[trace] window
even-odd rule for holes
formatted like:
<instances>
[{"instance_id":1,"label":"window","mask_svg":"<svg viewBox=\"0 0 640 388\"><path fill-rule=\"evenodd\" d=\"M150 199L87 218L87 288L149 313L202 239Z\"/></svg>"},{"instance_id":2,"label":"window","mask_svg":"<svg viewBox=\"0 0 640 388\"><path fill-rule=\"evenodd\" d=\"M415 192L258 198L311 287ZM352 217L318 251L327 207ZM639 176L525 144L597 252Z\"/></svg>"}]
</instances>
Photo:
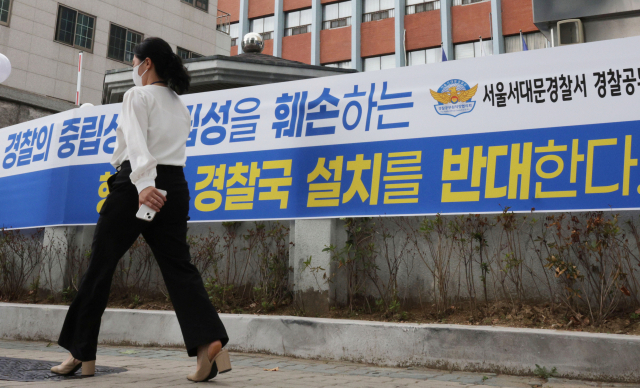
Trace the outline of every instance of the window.
<instances>
[{"instance_id":1,"label":"window","mask_svg":"<svg viewBox=\"0 0 640 388\"><path fill-rule=\"evenodd\" d=\"M218 15L217 18L216 29L219 31L224 33L228 35L230 34L229 28L230 24L230 14L220 10L217 10Z\"/></svg>"},{"instance_id":2,"label":"window","mask_svg":"<svg viewBox=\"0 0 640 388\"><path fill-rule=\"evenodd\" d=\"M12 1L10 0L0 0L0 24L3 25L9 25L9 18L11 9L11 5Z\"/></svg>"},{"instance_id":3,"label":"window","mask_svg":"<svg viewBox=\"0 0 640 388\"><path fill-rule=\"evenodd\" d=\"M408 53L408 66L411 66L423 64L429 64L434 63L441 62L442 59L441 54L441 47L436 47L438 48L434 48L412 51Z\"/></svg>"},{"instance_id":4,"label":"window","mask_svg":"<svg viewBox=\"0 0 640 388\"><path fill-rule=\"evenodd\" d=\"M466 5L481 2L488 1L490 0L453 0L453 6Z\"/></svg>"},{"instance_id":5,"label":"window","mask_svg":"<svg viewBox=\"0 0 640 388\"><path fill-rule=\"evenodd\" d=\"M372 21L381 20L394 17L394 0L364 0L363 15L362 22L368 22Z\"/></svg>"},{"instance_id":6,"label":"window","mask_svg":"<svg viewBox=\"0 0 640 388\"><path fill-rule=\"evenodd\" d=\"M440 9L440 0L407 0L406 5L406 15L436 10Z\"/></svg>"},{"instance_id":7,"label":"window","mask_svg":"<svg viewBox=\"0 0 640 388\"><path fill-rule=\"evenodd\" d=\"M109 38L107 57L116 60L130 64L133 60L133 50L135 46L143 40L143 35L139 33L111 23Z\"/></svg>"},{"instance_id":8,"label":"window","mask_svg":"<svg viewBox=\"0 0 640 388\"><path fill-rule=\"evenodd\" d=\"M323 64L323 66L327 67L338 68L349 69L353 66L351 66L351 61L341 61L343 62L339 62L333 63Z\"/></svg>"},{"instance_id":9,"label":"window","mask_svg":"<svg viewBox=\"0 0 640 388\"><path fill-rule=\"evenodd\" d=\"M198 58L203 57L203 55L184 49L180 47L177 47L177 55L184 59Z\"/></svg>"},{"instance_id":10,"label":"window","mask_svg":"<svg viewBox=\"0 0 640 388\"><path fill-rule=\"evenodd\" d=\"M493 45L492 41L490 40L484 40L481 46L480 41L454 45L454 57L456 60L460 59L464 59L484 56L488 55L492 55Z\"/></svg>"},{"instance_id":11,"label":"window","mask_svg":"<svg viewBox=\"0 0 640 388\"><path fill-rule=\"evenodd\" d=\"M311 9L304 9L306 10L295 11L286 13L285 26L285 36L289 36L307 33L310 32L310 28L312 20L312 13Z\"/></svg>"},{"instance_id":12,"label":"window","mask_svg":"<svg viewBox=\"0 0 640 388\"><path fill-rule=\"evenodd\" d=\"M58 9L58 14L56 27L55 40L62 43L75 47L92 51L93 47L95 18L76 10L60 5ZM6 0L0 0L4 2Z\"/></svg>"},{"instance_id":13,"label":"window","mask_svg":"<svg viewBox=\"0 0 640 388\"><path fill-rule=\"evenodd\" d=\"M548 47L548 41L541 32L536 32L532 33L522 34L526 43L528 50L540 49ZM505 42L505 52L508 53L522 51L523 49L522 41L519 34L518 35L508 36L504 36Z\"/></svg>"},{"instance_id":14,"label":"window","mask_svg":"<svg viewBox=\"0 0 640 388\"><path fill-rule=\"evenodd\" d=\"M344 27L351 25L351 9L352 5L350 0L345 2L341 2L323 5L323 24L322 29L330 29Z\"/></svg>"},{"instance_id":15,"label":"window","mask_svg":"<svg viewBox=\"0 0 640 388\"><path fill-rule=\"evenodd\" d=\"M263 40L273 39L274 23L274 16L270 16L261 18L252 19L250 24L251 32L259 33L262 36Z\"/></svg>"},{"instance_id":16,"label":"window","mask_svg":"<svg viewBox=\"0 0 640 388\"><path fill-rule=\"evenodd\" d=\"M379 70L384 69L395 68L395 54L380 56L376 57L364 58L364 72Z\"/></svg>"},{"instance_id":17,"label":"window","mask_svg":"<svg viewBox=\"0 0 640 388\"><path fill-rule=\"evenodd\" d=\"M237 23L231 23L230 26L229 31L230 29L231 46L237 46L239 34L239 24Z\"/></svg>"},{"instance_id":18,"label":"window","mask_svg":"<svg viewBox=\"0 0 640 388\"><path fill-rule=\"evenodd\" d=\"M185 3L186 3L206 12L208 12L208 0L180 0Z\"/></svg>"}]
</instances>

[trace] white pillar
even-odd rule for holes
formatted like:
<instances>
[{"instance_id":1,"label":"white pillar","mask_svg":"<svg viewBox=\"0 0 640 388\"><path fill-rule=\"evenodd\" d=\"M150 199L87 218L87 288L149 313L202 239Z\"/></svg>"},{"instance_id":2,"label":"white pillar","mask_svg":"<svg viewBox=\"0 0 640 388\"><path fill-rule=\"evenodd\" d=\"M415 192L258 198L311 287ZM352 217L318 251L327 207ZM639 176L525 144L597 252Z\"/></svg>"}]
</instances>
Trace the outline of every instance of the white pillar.
<instances>
[{"instance_id":1,"label":"white pillar","mask_svg":"<svg viewBox=\"0 0 640 388\"><path fill-rule=\"evenodd\" d=\"M395 43L395 59L396 67L404 67L406 59L405 44L404 21L406 0L394 0L395 7L394 11Z\"/></svg>"},{"instance_id":2,"label":"white pillar","mask_svg":"<svg viewBox=\"0 0 640 388\"><path fill-rule=\"evenodd\" d=\"M282 40L284 36L284 31L285 19L283 9L283 0L275 0L274 11L274 33L273 52L273 56L278 57L282 57Z\"/></svg>"},{"instance_id":3,"label":"white pillar","mask_svg":"<svg viewBox=\"0 0 640 388\"><path fill-rule=\"evenodd\" d=\"M351 56L352 68L361 71L363 70L361 52L361 31L362 9L362 0L351 0L352 5L351 28Z\"/></svg>"},{"instance_id":4,"label":"white pillar","mask_svg":"<svg viewBox=\"0 0 640 388\"><path fill-rule=\"evenodd\" d=\"M322 7L321 0L312 0L312 5L311 46L311 65L320 65L320 32L322 29Z\"/></svg>"},{"instance_id":5,"label":"white pillar","mask_svg":"<svg viewBox=\"0 0 640 388\"><path fill-rule=\"evenodd\" d=\"M328 312L332 302L331 295L331 284L327 281L331 275L331 252L323 252L324 248L335 245L335 233L336 223L335 219L314 219L312 220L296 220L290 232L295 245L292 266L294 270L293 277L293 289L296 301L307 312L312 314Z\"/></svg>"},{"instance_id":6,"label":"white pillar","mask_svg":"<svg viewBox=\"0 0 640 388\"><path fill-rule=\"evenodd\" d=\"M248 17L248 0L240 0L239 17L239 21L238 32L239 30L238 54L242 54L242 41L245 35L250 32L250 23Z\"/></svg>"},{"instance_id":7,"label":"white pillar","mask_svg":"<svg viewBox=\"0 0 640 388\"><path fill-rule=\"evenodd\" d=\"M441 33L442 47L446 54L447 60L454 60L454 52L452 38L452 29L451 12L451 8L452 0L440 0L441 24Z\"/></svg>"},{"instance_id":8,"label":"white pillar","mask_svg":"<svg viewBox=\"0 0 640 388\"><path fill-rule=\"evenodd\" d=\"M502 20L501 15L502 11L501 4L501 0L491 0L491 16L492 33L493 55L505 53L504 37L502 31Z\"/></svg>"},{"instance_id":9,"label":"white pillar","mask_svg":"<svg viewBox=\"0 0 640 388\"><path fill-rule=\"evenodd\" d=\"M44 233L42 245L43 245L44 258L40 270L40 284L42 288L47 287L51 293L58 293L62 291L64 287L64 280L66 272L69 243L67 239L68 235L68 228L64 226L46 227Z\"/></svg>"}]
</instances>

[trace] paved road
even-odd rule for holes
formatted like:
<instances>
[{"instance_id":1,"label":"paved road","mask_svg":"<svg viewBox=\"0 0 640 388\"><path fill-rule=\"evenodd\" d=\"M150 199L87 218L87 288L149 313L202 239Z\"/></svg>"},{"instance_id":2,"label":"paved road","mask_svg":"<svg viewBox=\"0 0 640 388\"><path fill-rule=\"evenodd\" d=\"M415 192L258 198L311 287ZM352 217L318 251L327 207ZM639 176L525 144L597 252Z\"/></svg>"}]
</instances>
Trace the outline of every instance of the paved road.
<instances>
[{"instance_id":1,"label":"paved road","mask_svg":"<svg viewBox=\"0 0 640 388\"><path fill-rule=\"evenodd\" d=\"M415 368L384 368L351 363L314 361L255 354L232 353L233 371L219 376L206 385L221 387L280 387L284 388L341 387L370 387L463 388L503 387L514 388L570 388L613 387L640 388L640 385L610 384L553 379L546 381L536 378L476 373L452 372ZM152 348L100 346L97 365L127 368L126 372L84 379L69 379L57 382L17 382L0 380L0 387L88 387L96 388L111 387L193 387L193 383L186 380L186 375L195 369L195 359L188 358L185 351L171 348ZM40 342L0 341L0 357L25 358L49 361L62 361L65 357L64 350L56 345ZM279 371L264 371L278 367Z\"/></svg>"}]
</instances>

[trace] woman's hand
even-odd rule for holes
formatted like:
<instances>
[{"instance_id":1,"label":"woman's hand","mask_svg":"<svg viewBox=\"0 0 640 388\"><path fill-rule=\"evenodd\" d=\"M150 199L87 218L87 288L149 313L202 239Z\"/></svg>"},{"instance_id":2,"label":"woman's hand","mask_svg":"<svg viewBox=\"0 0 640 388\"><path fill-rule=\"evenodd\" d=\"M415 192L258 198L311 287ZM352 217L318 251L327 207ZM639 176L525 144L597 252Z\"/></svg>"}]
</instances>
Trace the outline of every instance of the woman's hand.
<instances>
[{"instance_id":1,"label":"woman's hand","mask_svg":"<svg viewBox=\"0 0 640 388\"><path fill-rule=\"evenodd\" d=\"M147 205L148 207L157 212L159 212L161 207L163 206L167 198L159 192L154 186L150 186L140 191L139 198L139 207L143 204Z\"/></svg>"}]
</instances>

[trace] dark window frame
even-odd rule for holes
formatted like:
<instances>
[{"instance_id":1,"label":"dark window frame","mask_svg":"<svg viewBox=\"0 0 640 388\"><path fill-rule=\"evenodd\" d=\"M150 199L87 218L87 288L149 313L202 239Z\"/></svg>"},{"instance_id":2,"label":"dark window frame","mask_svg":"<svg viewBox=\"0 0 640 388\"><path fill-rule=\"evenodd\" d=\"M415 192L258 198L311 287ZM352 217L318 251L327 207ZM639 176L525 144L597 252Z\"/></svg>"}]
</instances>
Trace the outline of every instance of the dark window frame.
<instances>
[{"instance_id":1,"label":"dark window frame","mask_svg":"<svg viewBox=\"0 0 640 388\"><path fill-rule=\"evenodd\" d=\"M0 21L0 26L3 26L10 27L10 24L12 12L12 8L14 1L15 0L9 0L9 4L8 11L7 21L5 22Z\"/></svg>"},{"instance_id":2,"label":"dark window frame","mask_svg":"<svg viewBox=\"0 0 640 388\"><path fill-rule=\"evenodd\" d=\"M97 26L97 17L95 16L79 10L75 8L71 7L58 3L58 8L56 16L56 22L54 30L54 35L53 40L58 43L70 47L80 50L84 52L93 53L95 45L95 37ZM59 24L60 12L62 8L65 8L76 12L76 16L73 25L73 44L58 40ZM93 19L94 20L91 39L91 48L87 48L83 46L75 45L76 35L78 14L82 14ZM13 4L13 0L12 0L11 5Z\"/></svg>"},{"instance_id":3,"label":"dark window frame","mask_svg":"<svg viewBox=\"0 0 640 388\"><path fill-rule=\"evenodd\" d=\"M184 60L186 59L190 59L204 57L204 55L198 53L178 46L177 45L176 54L179 56ZM188 53L188 57L186 58L182 58L181 54L180 56L180 51L186 52Z\"/></svg>"},{"instance_id":4,"label":"dark window frame","mask_svg":"<svg viewBox=\"0 0 640 388\"><path fill-rule=\"evenodd\" d=\"M199 10L204 12L209 13L209 4L208 0L203 0L205 1L206 1L206 7L204 8L196 6L199 1L203 2L200 0L180 0L181 2L189 5Z\"/></svg>"},{"instance_id":5,"label":"dark window frame","mask_svg":"<svg viewBox=\"0 0 640 388\"><path fill-rule=\"evenodd\" d=\"M126 36L128 32L136 33L141 36L141 41L144 40L145 35L139 31L131 29L119 24L111 22L109 28L107 47L107 53L106 57L107 59L122 63L129 65L133 65L133 61L129 62L125 60L126 54ZM109 51L111 44L111 32L113 26L124 29L125 31L125 36L124 43L125 45L123 49L124 52L122 60L120 59L109 56Z\"/></svg>"}]
</instances>

